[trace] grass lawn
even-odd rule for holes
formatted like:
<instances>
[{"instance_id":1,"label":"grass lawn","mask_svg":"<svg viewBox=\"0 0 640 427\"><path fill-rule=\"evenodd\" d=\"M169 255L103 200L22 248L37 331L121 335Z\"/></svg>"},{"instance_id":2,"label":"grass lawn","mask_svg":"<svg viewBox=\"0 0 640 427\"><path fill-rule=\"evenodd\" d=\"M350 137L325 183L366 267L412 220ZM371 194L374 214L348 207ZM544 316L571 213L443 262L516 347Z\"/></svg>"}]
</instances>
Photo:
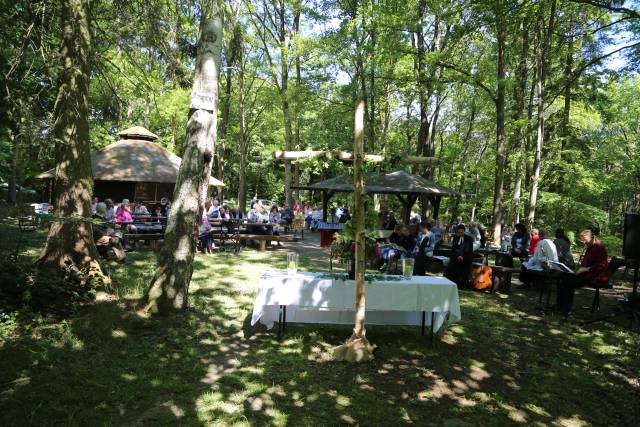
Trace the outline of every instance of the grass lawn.
<instances>
[{"instance_id":1,"label":"grass lawn","mask_svg":"<svg viewBox=\"0 0 640 427\"><path fill-rule=\"evenodd\" d=\"M291 325L280 343L273 332L248 326L259 277L266 268L284 268L286 251L257 252L248 248L237 255L197 255L191 289L192 310L168 319L142 319L129 310L135 298L141 295L154 271L155 255L148 251L130 252L131 266L110 265L110 273L117 283L116 297L103 297L67 321L51 321L5 312L0 323L0 425L328 425L349 424L391 426L404 424L446 426L487 425L610 425L631 426L640 424L640 336L617 326L602 323L584 330L555 316L539 317L534 311L538 294L516 288L510 296L461 291L462 321L450 327L437 343L431 347L416 327L369 327L368 339L382 348L375 362L359 365L329 362L329 349L349 336L350 327L314 325ZM26 256L34 256L44 234L31 234L21 251ZM16 229L0 225L4 248L10 247ZM589 301L593 291L580 289L575 306ZM309 259L303 259L303 269L312 270ZM604 299L605 309L613 301Z\"/></svg>"}]
</instances>

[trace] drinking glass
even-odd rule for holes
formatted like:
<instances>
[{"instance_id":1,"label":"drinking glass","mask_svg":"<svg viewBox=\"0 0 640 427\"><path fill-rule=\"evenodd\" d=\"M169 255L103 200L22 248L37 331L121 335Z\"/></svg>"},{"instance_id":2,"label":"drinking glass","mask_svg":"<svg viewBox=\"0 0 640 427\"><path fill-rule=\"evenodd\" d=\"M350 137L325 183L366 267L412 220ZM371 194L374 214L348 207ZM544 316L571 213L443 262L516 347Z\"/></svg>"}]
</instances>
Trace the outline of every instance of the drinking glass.
<instances>
[{"instance_id":1,"label":"drinking glass","mask_svg":"<svg viewBox=\"0 0 640 427\"><path fill-rule=\"evenodd\" d=\"M298 254L293 252L289 252L288 254L287 252L287 269L288 275L292 276L297 274L298 266Z\"/></svg>"},{"instance_id":2,"label":"drinking glass","mask_svg":"<svg viewBox=\"0 0 640 427\"><path fill-rule=\"evenodd\" d=\"M412 258L403 258L402 261L402 267L403 275L405 280L411 280L413 272L414 266L414 259Z\"/></svg>"}]
</instances>

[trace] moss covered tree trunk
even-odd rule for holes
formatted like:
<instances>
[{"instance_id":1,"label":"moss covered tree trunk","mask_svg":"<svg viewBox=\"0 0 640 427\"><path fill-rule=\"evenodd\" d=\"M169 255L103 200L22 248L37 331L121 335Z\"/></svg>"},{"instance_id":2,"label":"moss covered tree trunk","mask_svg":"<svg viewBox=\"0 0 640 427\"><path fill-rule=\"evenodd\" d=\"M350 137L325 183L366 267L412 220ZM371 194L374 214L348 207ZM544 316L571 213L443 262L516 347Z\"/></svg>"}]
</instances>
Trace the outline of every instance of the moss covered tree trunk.
<instances>
[{"instance_id":1,"label":"moss covered tree trunk","mask_svg":"<svg viewBox=\"0 0 640 427\"><path fill-rule=\"evenodd\" d=\"M54 212L56 216L68 218L66 221L53 222L49 230L45 248L38 261L39 269L58 268L64 265L89 266L101 274L100 267L96 260L98 256L92 234L90 223L81 219L90 217L90 207L93 184L91 168L88 115L89 65L91 39L87 0L64 0L62 4L62 44L60 54L62 68L59 77L59 89L54 108L55 168Z\"/></svg>"},{"instance_id":2,"label":"moss covered tree trunk","mask_svg":"<svg viewBox=\"0 0 640 427\"><path fill-rule=\"evenodd\" d=\"M185 149L174 192L172 205L169 211L164 243L160 252L157 271L143 300L143 310L163 314L184 310L188 307L188 291L193 269L198 224L202 216L211 170L216 137L216 120L218 89L218 79L222 40L222 10L216 2L210 0L203 3L194 81L191 96L191 103L185 138Z\"/></svg>"},{"instance_id":3,"label":"moss covered tree trunk","mask_svg":"<svg viewBox=\"0 0 640 427\"><path fill-rule=\"evenodd\" d=\"M354 362L367 361L373 359L373 347L366 338L365 319L365 272L366 268L365 259L365 216L363 167L364 155L363 151L364 139L364 119L365 103L361 99L357 105L355 115L354 156L355 211L355 234L356 238L355 269L356 292L355 311L355 323L352 335L345 344L337 347L333 350L334 359L339 361L344 360Z\"/></svg>"}]
</instances>

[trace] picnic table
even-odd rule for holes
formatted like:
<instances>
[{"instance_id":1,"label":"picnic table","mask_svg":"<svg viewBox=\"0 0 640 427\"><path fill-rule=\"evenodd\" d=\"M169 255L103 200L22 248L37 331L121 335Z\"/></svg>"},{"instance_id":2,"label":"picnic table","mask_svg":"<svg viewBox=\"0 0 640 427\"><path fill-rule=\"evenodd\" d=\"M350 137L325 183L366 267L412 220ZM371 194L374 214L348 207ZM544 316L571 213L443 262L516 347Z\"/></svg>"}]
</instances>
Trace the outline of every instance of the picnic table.
<instances>
[{"instance_id":1,"label":"picnic table","mask_svg":"<svg viewBox=\"0 0 640 427\"><path fill-rule=\"evenodd\" d=\"M355 281L337 279L323 273L301 273L290 275L281 270L270 270L265 272L260 281L250 324L254 325L259 321L271 329L277 320L279 324L278 334L284 332L286 322L309 323L352 324L354 319ZM368 324L387 325L421 325L423 335L425 326L430 326L431 334L444 328L448 325L459 321L461 316L457 285L444 277L432 276L413 276L409 281L398 276L382 276L367 284L367 294L366 315Z\"/></svg>"}]
</instances>

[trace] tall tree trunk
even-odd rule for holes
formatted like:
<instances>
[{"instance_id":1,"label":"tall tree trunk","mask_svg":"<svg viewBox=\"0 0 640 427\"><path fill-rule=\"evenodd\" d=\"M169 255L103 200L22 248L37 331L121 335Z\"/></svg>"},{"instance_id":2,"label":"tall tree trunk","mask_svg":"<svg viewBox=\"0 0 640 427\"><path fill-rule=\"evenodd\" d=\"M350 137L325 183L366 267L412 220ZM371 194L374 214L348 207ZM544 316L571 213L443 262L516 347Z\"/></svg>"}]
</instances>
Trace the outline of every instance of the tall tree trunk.
<instances>
[{"instance_id":1,"label":"tall tree trunk","mask_svg":"<svg viewBox=\"0 0 640 427\"><path fill-rule=\"evenodd\" d=\"M217 117L218 79L222 41L222 20L223 12L216 1L209 0L203 6L194 81L191 96L190 113L186 131L184 156L179 170L172 203L168 218L164 244L160 252L157 271L143 300L144 310L165 314L186 309L188 305L188 291L193 269L197 228L201 220L210 177L217 130Z\"/></svg>"},{"instance_id":2,"label":"tall tree trunk","mask_svg":"<svg viewBox=\"0 0 640 427\"><path fill-rule=\"evenodd\" d=\"M8 185L8 201L10 204L15 206L17 203L17 176L18 164L19 146L20 135L16 135L16 133L11 129L9 129L10 136L9 137L13 144L13 150L11 162L11 171L9 176Z\"/></svg>"},{"instance_id":3,"label":"tall tree trunk","mask_svg":"<svg viewBox=\"0 0 640 427\"><path fill-rule=\"evenodd\" d=\"M89 12L87 0L65 0L62 4L62 39L61 58L62 68L59 79L59 89L54 108L54 126L56 167L55 172L55 192L54 207L56 216L70 218L89 218L91 214L90 207L93 185L90 156L89 128L88 123L89 64L91 44ZM89 264L90 268L101 275L100 267L97 261L98 255L89 221L75 221L53 222L50 227L45 247L38 261L40 268L59 268L69 262L76 265Z\"/></svg>"},{"instance_id":4,"label":"tall tree trunk","mask_svg":"<svg viewBox=\"0 0 640 427\"><path fill-rule=\"evenodd\" d=\"M285 0L279 0L279 29L278 34L280 46L281 90L282 104L282 108L284 119L284 139L285 151L291 150L292 134L290 105L288 85L289 81L288 54L288 50L285 24L286 24ZM292 207L291 198L291 184L292 182L291 161L287 160L285 163L285 206Z\"/></svg>"},{"instance_id":5,"label":"tall tree trunk","mask_svg":"<svg viewBox=\"0 0 640 427\"><path fill-rule=\"evenodd\" d=\"M356 240L355 265L355 282L356 290L355 313L355 323L352 335L346 343L333 349L334 360L367 361L373 359L373 348L369 343L366 337L365 320L365 271L366 267L365 260L365 229L364 225L365 211L364 199L365 195L364 188L363 166L364 158L364 125L365 101L359 100L355 111L354 142L354 168L355 204L355 236Z\"/></svg>"},{"instance_id":6,"label":"tall tree trunk","mask_svg":"<svg viewBox=\"0 0 640 427\"><path fill-rule=\"evenodd\" d=\"M519 208L522 189L522 168L523 158L526 159L526 153L522 156L523 136L523 131L524 127L521 122L524 113L527 82L528 76L527 59L529 51L529 36L528 19L523 19L521 23L522 41L520 59L516 73L517 83L514 89L514 102L515 106L512 118L515 126L512 147L511 151L516 154L514 160L515 164L514 183L514 188L511 206L508 218L509 223L519 222Z\"/></svg>"},{"instance_id":7,"label":"tall tree trunk","mask_svg":"<svg viewBox=\"0 0 640 427\"><path fill-rule=\"evenodd\" d=\"M222 115L220 125L218 131L218 139L220 143L217 159L217 179L224 181L227 131L229 123L229 118L232 92L233 72L233 68L237 60L240 48L242 50L243 36L242 27L238 24L237 20L234 20L232 30L233 34L232 39L227 46L226 59L226 70L225 93L224 102L222 105ZM223 187L218 188L218 197L223 201Z\"/></svg>"},{"instance_id":8,"label":"tall tree trunk","mask_svg":"<svg viewBox=\"0 0 640 427\"><path fill-rule=\"evenodd\" d=\"M536 151L533 169L533 173L527 213L527 223L530 229L534 225L540 174L542 159L542 153L545 136L545 127L544 106L546 93L545 89L549 71L548 60L551 38L553 33L555 20L556 0L552 0L548 27L544 28L544 8L540 12L538 28L539 33L536 51L537 77L537 105L538 123L537 128Z\"/></svg>"},{"instance_id":9,"label":"tall tree trunk","mask_svg":"<svg viewBox=\"0 0 640 427\"><path fill-rule=\"evenodd\" d=\"M239 172L238 195L238 206L242 213L246 211L247 187L247 155L248 148L247 133L245 119L245 107L244 84L245 73L244 54L243 47L241 46L238 53L238 61L240 68L238 74L238 87L239 97L238 101L239 127L239 140L240 162Z\"/></svg>"},{"instance_id":10,"label":"tall tree trunk","mask_svg":"<svg viewBox=\"0 0 640 427\"><path fill-rule=\"evenodd\" d=\"M568 37L567 55L565 59L564 80L564 102L562 114L562 118L560 132L560 149L559 154L560 166L560 174L558 177L558 192L564 193L565 182L564 181L565 172L568 172L565 167L565 151L569 143L570 134L569 125L571 105L571 87L573 79L573 51L574 47L573 24L570 20L569 28L570 33Z\"/></svg>"},{"instance_id":11,"label":"tall tree trunk","mask_svg":"<svg viewBox=\"0 0 640 427\"><path fill-rule=\"evenodd\" d=\"M463 154L461 158L461 168L462 172L458 189L459 194L463 192L467 173L468 157L470 147L471 137L473 130L477 108L476 101L475 92L474 92L471 103L471 108L468 127L467 131L463 140ZM452 217L455 218L459 215L459 211L460 197L456 197L454 200L454 204L452 210Z\"/></svg>"},{"instance_id":12,"label":"tall tree trunk","mask_svg":"<svg viewBox=\"0 0 640 427\"><path fill-rule=\"evenodd\" d=\"M300 110L301 112L300 103L300 91L302 86L301 77L301 73L300 50L298 45L295 46L295 59L296 81L295 96L294 119L294 126L295 150L301 150L300 124ZM295 12L294 19L294 34L299 34L301 12L301 8L297 7ZM293 179L295 187L300 185L300 168L298 163L296 162L294 166L294 175ZM300 197L300 192L297 188L294 193L294 197L295 201L299 201Z\"/></svg>"},{"instance_id":13,"label":"tall tree trunk","mask_svg":"<svg viewBox=\"0 0 640 427\"><path fill-rule=\"evenodd\" d=\"M496 168L493 203L492 236L494 245L499 245L500 243L502 224L502 201L504 194L504 173L506 164L505 123L505 56L506 24L502 9L497 13L497 47L498 51L497 78L497 90L495 102L496 108Z\"/></svg>"}]
</instances>

